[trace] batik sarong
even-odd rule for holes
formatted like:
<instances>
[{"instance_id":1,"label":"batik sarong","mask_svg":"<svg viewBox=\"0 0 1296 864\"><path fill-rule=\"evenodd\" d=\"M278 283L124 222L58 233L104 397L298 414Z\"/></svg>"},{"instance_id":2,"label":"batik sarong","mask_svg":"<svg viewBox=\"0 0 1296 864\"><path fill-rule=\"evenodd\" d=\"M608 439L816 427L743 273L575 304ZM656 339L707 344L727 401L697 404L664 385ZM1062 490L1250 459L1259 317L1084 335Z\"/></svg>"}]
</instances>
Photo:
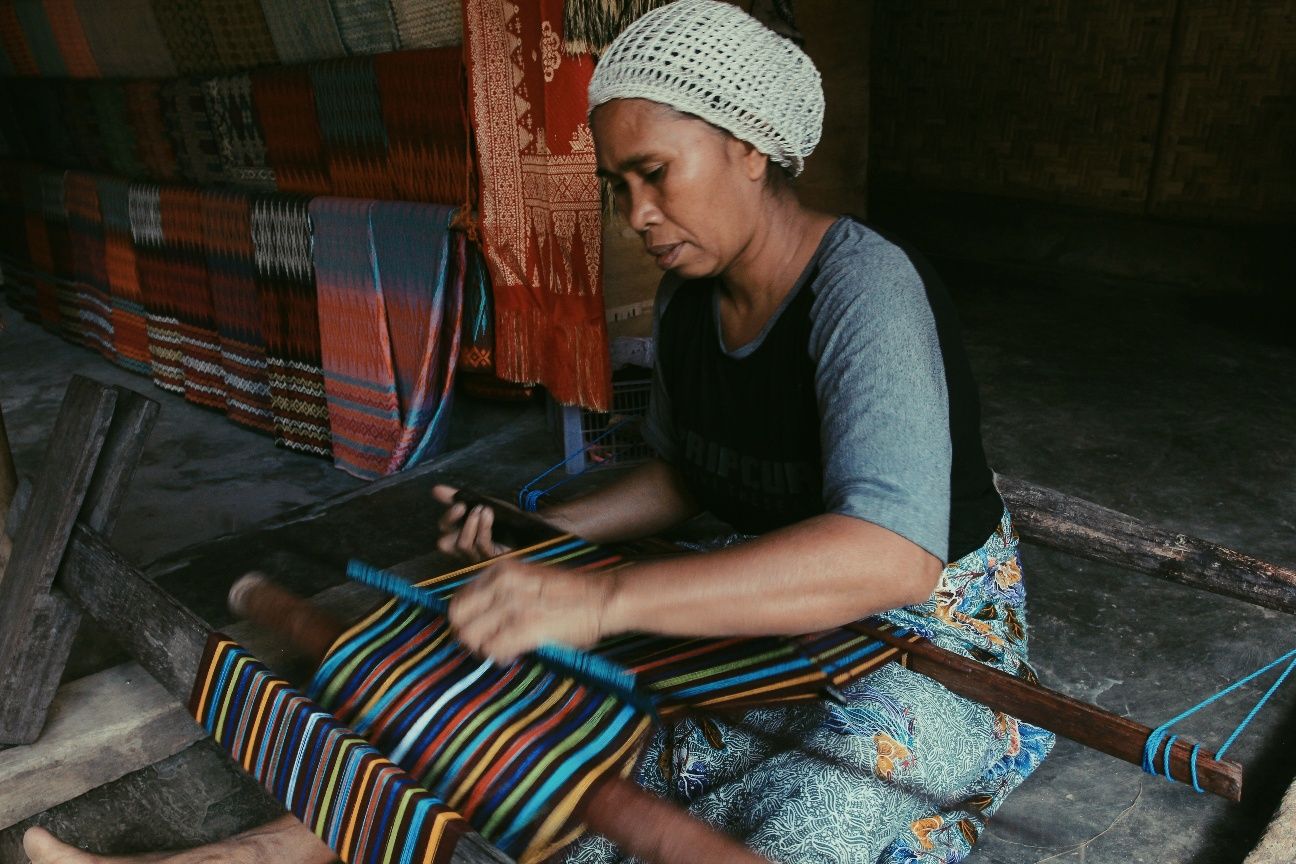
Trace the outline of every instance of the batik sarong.
<instances>
[{"instance_id":1,"label":"batik sarong","mask_svg":"<svg viewBox=\"0 0 1296 864\"><path fill-rule=\"evenodd\" d=\"M213 317L219 344L220 365L223 373L224 409L231 421L273 435L274 427L263 320L264 310L257 287L252 234L252 203L243 193L204 191L202 197L204 244Z\"/></svg>"},{"instance_id":2,"label":"batik sarong","mask_svg":"<svg viewBox=\"0 0 1296 864\"><path fill-rule=\"evenodd\" d=\"M320 334L315 281L311 257L311 231L307 200L290 195L259 196L253 201L252 226L257 286L262 302L269 378L276 442L279 446L323 456L331 455L329 419L320 354Z\"/></svg>"},{"instance_id":3,"label":"batik sarong","mask_svg":"<svg viewBox=\"0 0 1296 864\"><path fill-rule=\"evenodd\" d=\"M479 229L494 289L496 371L505 380L543 384L559 401L607 410L610 405L611 383L601 281L601 212L592 136L586 119L587 88L593 65L591 57L565 54L561 49L562 3L557 0L466 0L465 13L470 99L480 176Z\"/></svg>"},{"instance_id":4,"label":"batik sarong","mask_svg":"<svg viewBox=\"0 0 1296 864\"><path fill-rule=\"evenodd\" d=\"M753 710L735 719L691 719L660 730L645 749L635 774L637 782L775 861L886 864L961 861L968 855L992 814L1051 750L1053 734L957 696L932 679L891 663L844 688L845 707L821 701L807 706ZM914 628L943 646L969 656L993 647L983 658L998 668L1026 676L1026 617L1016 536L1007 513L984 547L945 567L932 601L881 616L894 624ZM569 853L568 864L592 864L623 860L604 838L586 837Z\"/></svg>"},{"instance_id":5,"label":"batik sarong","mask_svg":"<svg viewBox=\"0 0 1296 864\"><path fill-rule=\"evenodd\" d=\"M462 309L464 238L450 229L455 210L441 206L320 197L311 202L321 346L335 465L357 476L371 478L393 474L441 451L448 428L452 383L458 356Z\"/></svg>"},{"instance_id":6,"label":"batik sarong","mask_svg":"<svg viewBox=\"0 0 1296 864\"><path fill-rule=\"evenodd\" d=\"M145 308L138 275L136 250L131 231L130 184L123 179L102 177L98 179L98 195L104 227L105 251L105 267L111 306L114 358L118 365L144 375L150 375L149 349Z\"/></svg>"}]
</instances>

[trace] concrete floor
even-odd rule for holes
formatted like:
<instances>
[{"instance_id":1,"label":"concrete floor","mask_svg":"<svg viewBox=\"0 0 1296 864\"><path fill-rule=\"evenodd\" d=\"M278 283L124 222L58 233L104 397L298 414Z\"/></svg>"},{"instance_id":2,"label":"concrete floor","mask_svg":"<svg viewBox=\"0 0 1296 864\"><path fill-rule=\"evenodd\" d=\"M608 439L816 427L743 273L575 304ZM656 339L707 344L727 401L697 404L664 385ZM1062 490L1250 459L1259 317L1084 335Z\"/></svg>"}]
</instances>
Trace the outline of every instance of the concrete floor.
<instances>
[{"instance_id":1,"label":"concrete floor","mask_svg":"<svg viewBox=\"0 0 1296 864\"><path fill-rule=\"evenodd\" d=\"M1015 278L962 268L950 271L984 398L986 447L996 470L1076 494L1157 524L1210 539L1287 566L1296 565L1296 355L1289 308L1184 295L1153 287ZM394 563L428 548L423 497L434 477L447 477L502 494L514 489L555 458L538 406L457 405L448 457L368 496L360 483L320 461L273 448L267 438L246 432L5 313L10 330L0 335L0 396L21 473L38 471L41 448L68 376L75 371L136 388L164 405L116 533L117 546L213 623L221 623L223 587L247 567L268 564L298 590L316 590L338 579L340 561L359 553L379 564ZM1236 602L1034 548L1026 549L1034 660L1047 684L1154 726L1296 644L1291 619ZM1138 769L1062 741L1040 771L1002 808L971 860L983 862L1235 862L1243 859L1296 770L1296 694L1288 686L1229 752L1248 767L1249 801L1233 806L1144 775ZM39 817L59 833L105 851L184 845L219 836L267 817L273 808L208 745L200 745ZM1259 692L1253 689L1185 724L1184 732L1209 744L1221 743ZM0 862L15 860L19 827L0 833Z\"/></svg>"}]
</instances>

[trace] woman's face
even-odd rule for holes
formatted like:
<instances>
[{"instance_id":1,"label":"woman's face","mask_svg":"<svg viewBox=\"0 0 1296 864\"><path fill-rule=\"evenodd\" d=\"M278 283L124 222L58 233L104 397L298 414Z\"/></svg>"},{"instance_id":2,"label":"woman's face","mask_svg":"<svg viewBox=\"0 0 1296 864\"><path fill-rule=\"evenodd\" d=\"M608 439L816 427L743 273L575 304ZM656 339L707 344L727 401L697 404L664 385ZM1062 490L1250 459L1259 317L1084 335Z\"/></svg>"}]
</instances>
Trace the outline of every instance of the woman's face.
<instances>
[{"instance_id":1,"label":"woman's face","mask_svg":"<svg viewBox=\"0 0 1296 864\"><path fill-rule=\"evenodd\" d=\"M617 209L643 240L645 248L662 270L671 270L687 279L721 274L743 253L751 236L753 208L760 206L767 158L748 145L702 121L645 99L613 100L595 109L592 118L599 174L610 182Z\"/></svg>"}]
</instances>

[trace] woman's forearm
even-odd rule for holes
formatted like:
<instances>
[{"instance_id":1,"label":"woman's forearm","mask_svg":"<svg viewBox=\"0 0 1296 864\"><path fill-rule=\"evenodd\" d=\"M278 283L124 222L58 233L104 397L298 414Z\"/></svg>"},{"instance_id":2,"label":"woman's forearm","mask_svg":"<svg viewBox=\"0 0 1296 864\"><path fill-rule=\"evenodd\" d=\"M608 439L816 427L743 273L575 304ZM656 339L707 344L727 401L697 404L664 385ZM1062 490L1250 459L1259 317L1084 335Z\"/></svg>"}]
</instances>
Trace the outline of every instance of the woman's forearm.
<instances>
[{"instance_id":1,"label":"woman's forearm","mask_svg":"<svg viewBox=\"0 0 1296 864\"><path fill-rule=\"evenodd\" d=\"M700 509L687 491L678 473L666 463L659 460L651 460L586 496L543 509L539 515L557 527L598 543L635 539L663 531L695 516Z\"/></svg>"},{"instance_id":2,"label":"woman's forearm","mask_svg":"<svg viewBox=\"0 0 1296 864\"><path fill-rule=\"evenodd\" d=\"M639 630L679 636L735 636L806 633L841 625L883 611L925 601L934 590L942 565L935 557L891 531L851 517L827 514L775 531L746 543L709 553L642 563L619 572L606 615L604 634Z\"/></svg>"}]
</instances>

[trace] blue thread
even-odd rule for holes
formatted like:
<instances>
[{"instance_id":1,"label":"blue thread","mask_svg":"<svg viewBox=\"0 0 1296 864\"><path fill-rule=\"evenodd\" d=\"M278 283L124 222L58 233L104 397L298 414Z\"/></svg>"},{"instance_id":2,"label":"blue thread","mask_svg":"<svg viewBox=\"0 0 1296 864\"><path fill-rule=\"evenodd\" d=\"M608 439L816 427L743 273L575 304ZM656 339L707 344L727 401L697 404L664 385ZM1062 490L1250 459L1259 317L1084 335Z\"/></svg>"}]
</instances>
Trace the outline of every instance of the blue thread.
<instances>
[{"instance_id":1,"label":"blue thread","mask_svg":"<svg viewBox=\"0 0 1296 864\"><path fill-rule=\"evenodd\" d=\"M653 694L638 690L636 677L624 668L605 658L561 644L549 643L538 646L531 653L549 668L598 689L610 692L659 722L659 718ZM440 615L448 615L449 602L429 590L408 582L396 574L376 568L353 558L348 564L347 571L348 578L366 585Z\"/></svg>"},{"instance_id":2,"label":"blue thread","mask_svg":"<svg viewBox=\"0 0 1296 864\"><path fill-rule=\"evenodd\" d=\"M548 475L589 451L599 442L629 423L636 418L627 418L610 427L583 447L545 470L526 483L518 492L518 507L526 512L536 512L540 498L562 485L576 478L579 474L569 476L544 489L534 489L534 485Z\"/></svg>"},{"instance_id":3,"label":"blue thread","mask_svg":"<svg viewBox=\"0 0 1296 864\"><path fill-rule=\"evenodd\" d=\"M1172 736L1166 743L1162 761L1164 774L1158 774L1155 762L1157 753L1170 730L1175 724L1205 708L1249 683L1265 673L1284 663L1289 663L1278 679L1265 692L1216 752L1214 758L1219 760L1245 729L1296 667L1296 648L1204 700L1151 731L1145 744L1141 766L1146 773L1173 781L1170 771L1170 753L1172 745L1178 736ZM1197 756L1200 749L1200 744L1193 746L1189 759L1193 788L1200 793L1204 791L1198 784L1197 773Z\"/></svg>"}]
</instances>

